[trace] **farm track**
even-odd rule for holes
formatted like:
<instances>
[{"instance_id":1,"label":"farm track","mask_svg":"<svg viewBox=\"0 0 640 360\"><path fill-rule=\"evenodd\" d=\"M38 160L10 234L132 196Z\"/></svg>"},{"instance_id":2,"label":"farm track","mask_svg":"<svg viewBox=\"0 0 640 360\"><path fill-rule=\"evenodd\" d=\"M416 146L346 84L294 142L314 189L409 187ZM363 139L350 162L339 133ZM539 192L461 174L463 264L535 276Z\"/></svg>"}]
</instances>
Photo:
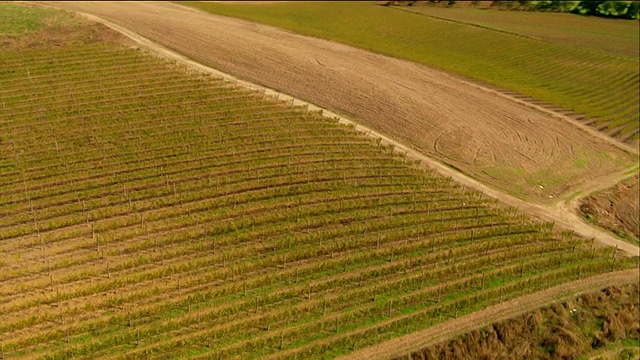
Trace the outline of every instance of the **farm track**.
<instances>
[{"instance_id":1,"label":"farm track","mask_svg":"<svg viewBox=\"0 0 640 360\"><path fill-rule=\"evenodd\" d=\"M559 204L574 193L573 188L587 186L598 189L604 187L593 181L580 185L574 183L572 190L565 191L554 204L547 205L524 201L504 193L498 189L490 187L428 157L430 155L441 161L442 157L421 149L418 142L407 138L405 133L398 133L397 128L389 128L389 121L378 125L375 119L372 124L378 128L389 130L385 133L396 137L399 141L393 140L360 124L356 125L363 131L383 139L385 143L392 144L398 149L434 167L440 173L468 186L481 191L511 206L516 207L534 216L547 221L551 221L564 228L573 230L578 234L587 238L596 238L600 243L616 247L634 256L640 254L640 248L618 239L606 232L596 228ZM273 41L278 41L296 43L290 48L303 48L311 46L322 53L323 57L330 56L341 57L344 51L350 54L349 60L344 59L340 61L351 61L357 53L365 63L353 67L356 68L370 68L371 63L386 62L395 69L405 69L408 64L402 61L368 53L364 51L316 39L312 39L293 34L270 27L204 13L200 11L172 4L144 3L127 6L140 6L139 14L152 12L163 19L162 23L169 28L173 26L188 28L192 25L181 22L177 14L189 13L189 22L196 23L201 19L216 19L216 23L208 20L200 29L192 29L197 32L209 31L223 38L232 37L234 45L246 43L241 37L249 38L247 46L257 37L266 36ZM193 52L192 48L181 46L171 40L169 34L163 33L158 29L153 32L143 29L144 25L152 27L159 20L153 16L129 16L122 4L112 3L102 3L100 8L80 3L54 3L54 6L77 11L85 14L90 13L99 15L110 21L94 16L88 16L94 20L102 22L161 55L191 66L203 71L221 75L219 71L211 69L196 63L141 36L148 35L152 39L159 39L159 34L163 34L163 44L208 63L214 64L218 68L228 71L232 69L234 74L260 80L263 75L254 73L247 64L235 65L208 56L204 53ZM638 150L582 125L578 127L586 132L581 132L565 122L570 122L575 125L575 121L537 105L503 94L498 89L490 89L458 79L449 75L418 66L420 72L427 79L426 83L430 85L462 87L467 92L480 89L475 95L490 94L498 95L498 98L485 99L485 103L472 105L484 108L491 106L508 108L519 116L526 116L529 123L547 123L545 132L551 133L551 129L565 129L554 134L547 134L542 137L555 137L551 146L557 150L558 138L564 143L588 143L600 148L593 142L600 139L617 147L637 154ZM279 85L295 95L299 91L309 94L315 103L322 106L327 99L325 94L315 92L309 93L302 89L296 88L296 84L288 83L284 84L273 79L262 79L270 86ZM348 114L357 114L356 118L379 118L380 112L373 114L359 108L358 104L352 104L341 112ZM590 179L614 176L622 180L628 169L598 174L591 172ZM395 95L382 95L377 98L386 99L385 107L370 98L364 100L373 102L370 107L387 112L388 98L394 99ZM537 146L544 147L545 140L537 138L540 128L525 131L528 139L535 139ZM235 50L217 42L209 42L201 47L213 52L216 47L221 47L233 54ZM384 82L397 84L401 81L408 85L411 81L400 76L395 79L377 79L375 83ZM332 96L328 107L341 109L336 102L340 99L348 99L352 96L345 93L343 97ZM495 117L504 116L513 117L506 113L489 113L478 108L479 113L474 114L474 120L480 114L486 114ZM449 103L450 108L469 107L470 103L457 105L451 104L452 98L439 100L442 103ZM273 63L261 57L254 60L266 67ZM502 140L489 145L491 151L503 146ZM312 75L317 69L312 69L303 64L297 64ZM239 58L252 57L250 53L242 52ZM280 63L287 63L297 56L282 59ZM416 72L417 65L411 64L408 68ZM412 83L411 90L417 90L420 86ZM506 126L512 126L516 123L511 118ZM437 116L450 116L435 110ZM322 84L316 84L313 89L322 89ZM493 152L492 158L500 157L500 153ZM415 93L407 96L416 101ZM415 133L424 134L423 130L415 129ZM112 21L122 24L131 30L115 24ZM518 152L518 144L511 144L514 148ZM453 162L456 166L465 170L465 167ZM403 114L404 110L397 109L397 114ZM328 88L339 90L335 84ZM431 105L425 105L427 109L434 110ZM189 44L199 40L184 41ZM281 74L279 70L274 68L273 72ZM415 79L415 72L411 72L411 77ZM352 89L353 84L343 86ZM322 77L332 76L325 72ZM287 80L289 75L280 75ZM431 93L431 90L424 90L423 93ZM490 139L495 134L485 135ZM129 30L140 31L140 35ZM409 148L401 142L411 144ZM501 104L488 105L497 101ZM461 119L470 115L460 115ZM523 155L533 150L527 149ZM261 71L261 74L273 73ZM550 113L554 116L542 116ZM445 157L447 162L453 159ZM448 129L440 134L447 134ZM243 83L251 87L251 83ZM253 84L253 88L261 87ZM405 115L413 117L417 114ZM346 119L346 123L354 123ZM566 134L574 134L567 138ZM426 118L433 117L430 113ZM376 71L372 69L369 75ZM388 89L398 89L394 86ZM325 113L340 116L330 112ZM412 107L416 112L418 108ZM453 120L440 120L449 122ZM588 140L590 134L593 138ZM530 161L528 155L526 162ZM432 102L438 103L438 99ZM535 115L536 121L532 119ZM299 61L304 63L304 59ZM449 83L453 80L454 84Z\"/></svg>"}]
</instances>

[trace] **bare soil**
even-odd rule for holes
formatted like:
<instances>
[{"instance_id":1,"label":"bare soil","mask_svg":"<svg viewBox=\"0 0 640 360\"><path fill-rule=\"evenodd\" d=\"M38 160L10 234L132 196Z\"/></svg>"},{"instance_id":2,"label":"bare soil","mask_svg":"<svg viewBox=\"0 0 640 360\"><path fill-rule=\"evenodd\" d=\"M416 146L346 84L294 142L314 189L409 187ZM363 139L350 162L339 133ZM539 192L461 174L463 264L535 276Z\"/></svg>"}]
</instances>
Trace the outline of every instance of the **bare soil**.
<instances>
[{"instance_id":1,"label":"bare soil","mask_svg":"<svg viewBox=\"0 0 640 360\"><path fill-rule=\"evenodd\" d=\"M98 3L56 2L53 6L93 14L124 27L199 62L246 80L284 92L344 115L457 169L483 182L522 198L543 202L557 197L593 177L617 171L635 161L629 147L577 122L572 122L543 111L532 104L515 101L505 95L465 82L446 73L407 61L388 57L329 41L297 35L280 29L231 18L213 15L174 4L162 2L102 2Z\"/></svg>"},{"instance_id":2,"label":"bare soil","mask_svg":"<svg viewBox=\"0 0 640 360\"><path fill-rule=\"evenodd\" d=\"M630 179L619 183L611 188L593 194L583 199L580 208L581 213L596 224L624 237L631 239L635 239L636 243L640 237L640 200L639 177L636 175Z\"/></svg>"}]
</instances>

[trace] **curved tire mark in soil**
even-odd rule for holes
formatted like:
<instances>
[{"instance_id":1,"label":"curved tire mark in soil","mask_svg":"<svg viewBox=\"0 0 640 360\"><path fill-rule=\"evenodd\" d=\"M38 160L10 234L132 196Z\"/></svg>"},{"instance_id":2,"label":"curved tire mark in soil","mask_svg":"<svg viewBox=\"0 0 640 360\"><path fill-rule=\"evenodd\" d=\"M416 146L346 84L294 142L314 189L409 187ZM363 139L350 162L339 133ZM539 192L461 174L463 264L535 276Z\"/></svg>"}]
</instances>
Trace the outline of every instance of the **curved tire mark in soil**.
<instances>
[{"instance_id":1,"label":"curved tire mark in soil","mask_svg":"<svg viewBox=\"0 0 640 360\"><path fill-rule=\"evenodd\" d=\"M480 152L482 149L486 144L484 141L476 150L473 157L472 162L473 163L475 164L477 161L478 156Z\"/></svg>"}]
</instances>

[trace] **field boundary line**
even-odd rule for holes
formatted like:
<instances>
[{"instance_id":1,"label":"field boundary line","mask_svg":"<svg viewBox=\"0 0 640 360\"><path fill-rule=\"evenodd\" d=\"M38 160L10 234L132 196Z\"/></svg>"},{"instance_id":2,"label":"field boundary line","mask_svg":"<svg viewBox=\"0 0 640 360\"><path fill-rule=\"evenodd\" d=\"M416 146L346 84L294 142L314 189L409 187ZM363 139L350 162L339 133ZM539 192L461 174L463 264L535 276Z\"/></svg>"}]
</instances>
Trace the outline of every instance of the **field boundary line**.
<instances>
[{"instance_id":1,"label":"field boundary line","mask_svg":"<svg viewBox=\"0 0 640 360\"><path fill-rule=\"evenodd\" d=\"M251 90L262 91L267 95L295 106L307 106L309 111L317 111L320 115L331 118L344 125L353 126L354 130L380 141L381 145L393 146L393 150L421 163L425 163L439 174L483 193L508 205L519 209L538 219L551 222L563 228L568 229L585 238L594 238L600 244L617 248L628 255L635 256L640 256L640 247L619 239L612 235L591 225L576 214L560 209L554 205L548 206L526 202L482 183L452 168L374 130L364 126L342 115L277 90L240 79L232 75L210 67L192 60L185 56L165 47L121 26L97 16L79 11L74 12L90 20L101 23L122 34L134 41L149 51L158 55L163 58L175 61L199 71L219 77L234 84ZM595 134L617 144L618 142L602 134ZM43 2L42 6L57 8L52 5ZM481 89L486 89L476 84L468 83ZM494 93L499 96L499 92Z\"/></svg>"},{"instance_id":2,"label":"field boundary line","mask_svg":"<svg viewBox=\"0 0 640 360\"><path fill-rule=\"evenodd\" d=\"M424 16L435 20L447 22L460 25L473 27L485 30L492 31L513 36L550 43L553 42L544 39L533 36L521 34L488 26L473 23L464 21L445 18L430 14L404 9L398 6L392 6L391 9L421 16Z\"/></svg>"},{"instance_id":3,"label":"field boundary line","mask_svg":"<svg viewBox=\"0 0 640 360\"><path fill-rule=\"evenodd\" d=\"M534 310L553 304L569 300L584 293L596 291L612 285L624 285L638 282L640 274L638 269L629 269L595 276L559 285L531 294L527 295L499 304L490 306L482 310L428 328L424 330L405 335L337 358L342 360L353 359L390 359L408 355L414 352L495 323L511 319Z\"/></svg>"}]
</instances>

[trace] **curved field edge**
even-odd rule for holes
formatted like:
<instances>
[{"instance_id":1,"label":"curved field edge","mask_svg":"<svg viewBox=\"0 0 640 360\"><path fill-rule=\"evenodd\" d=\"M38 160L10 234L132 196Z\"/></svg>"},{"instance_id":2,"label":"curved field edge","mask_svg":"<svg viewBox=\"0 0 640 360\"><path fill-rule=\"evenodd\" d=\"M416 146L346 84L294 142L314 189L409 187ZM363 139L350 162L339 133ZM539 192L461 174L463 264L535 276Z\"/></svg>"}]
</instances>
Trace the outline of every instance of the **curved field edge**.
<instances>
[{"instance_id":1,"label":"curved field edge","mask_svg":"<svg viewBox=\"0 0 640 360\"><path fill-rule=\"evenodd\" d=\"M85 354L107 358L167 354L209 357L216 354L285 357L302 351L328 357L351 350L353 338L360 346L381 340L372 333L394 336L485 305L579 277L638 265L637 259L617 258L611 249L597 250L588 242L534 222L448 180L408 166L388 148L301 107L292 107L263 98L265 93L243 91L222 80L176 72L165 63L131 50L94 45L81 48L3 53L3 105L8 117L3 119L2 198L2 282L3 345L11 357L44 355L63 358ZM13 72L28 65L29 72Z\"/></svg>"},{"instance_id":2,"label":"curved field edge","mask_svg":"<svg viewBox=\"0 0 640 360\"><path fill-rule=\"evenodd\" d=\"M564 207L564 200L548 206L529 203L499 191L465 175L456 169L427 157L418 151L362 125L342 116L284 93L259 85L239 79L233 76L194 61L123 27L90 14L79 12L84 17L104 24L124 35L160 57L186 65L203 73L221 77L237 85L251 90L255 90L293 105L302 106L311 111L318 111L323 116L334 119L341 123L352 127L356 130L373 138L380 144L388 147L411 159L424 164L433 169L440 175L451 178L457 182L488 195L512 207L520 209L531 216L544 221L552 222L564 229L572 229L576 234L585 238L596 239L600 244L619 248L623 253L633 256L640 255L640 250L637 246L629 244L606 232L590 225L583 219L579 217L572 207ZM588 188L600 188L600 179L596 183L586 184ZM610 174L606 177L624 178L619 174Z\"/></svg>"},{"instance_id":3,"label":"curved field edge","mask_svg":"<svg viewBox=\"0 0 640 360\"><path fill-rule=\"evenodd\" d=\"M515 154L513 161L508 163L512 164L515 163L520 165L516 166L510 165L508 167L495 165L495 169L492 167L488 169L485 174L484 170L485 166L479 166L475 167L465 163L461 165L460 163L465 157L460 158L462 152L455 153L454 156L456 156L460 161L455 161L451 162L445 158L445 161L458 169L462 169L466 172L491 184L496 187L502 188L518 197L522 197L526 198L535 197L536 201L550 201L549 199L553 196L557 196L559 192L564 190L569 191L563 184L568 181L573 183L566 186L572 186L582 181L589 181L594 178L595 174L604 172L609 173L610 171L606 171L601 167L610 168L614 171L618 171L616 167L622 162L624 162L629 159L633 159L633 157L627 157L628 154L626 149L629 145L625 145L594 130L585 126L577 126L578 128L583 130L587 129L586 133L578 130L574 128L575 122L571 123L571 125L563 124L555 119L551 120L549 116L545 116L544 123L548 123L558 125L561 127L567 127L566 131L558 132L558 131L549 138L555 138L558 134L561 141L546 141L550 139L543 139L546 136L544 132L533 129L529 125L527 130L520 131L517 135L522 141L527 141L526 139L531 137L533 133L538 134L533 138L541 137L541 139L530 139L532 143L539 143L538 140L545 142L548 142L548 146L536 146L538 147L532 150L538 153L545 153L546 155L550 155L554 157L553 164L551 160L545 160L549 163L544 168L548 170L537 171L531 169L531 166L536 167L540 165L539 163L534 164L527 159L524 159L521 155L531 154L530 149L525 149L529 145L519 142L516 137L513 138L517 140L512 143L504 144L503 138L499 139L495 139L499 143L495 146L483 147L478 148L476 152L483 150L482 156L486 159L490 155L492 151L496 151L503 152L505 157L508 158ZM334 97L347 100L340 104L322 102L320 97L318 97L320 93L324 96L334 96L328 89L331 89L331 86L320 86L316 87L319 94L306 92L308 90L313 92L313 86L301 85L306 87L302 92L298 91L294 91L293 87L308 83L305 81L297 81L295 83L287 83L283 86L278 85L275 83L273 78L263 78L260 76L271 76L266 74L271 74L278 73L281 69L286 68L281 66L277 69L271 69L268 71L260 71L258 76L253 73L248 74L242 71L246 70L246 67L239 66L230 70L229 66L234 66L235 62L229 63L222 60L222 64L216 63L221 58L214 55L210 56L208 55L220 52L213 49L221 50L225 48L226 44L230 44L242 40L242 34L252 34L261 37L264 32L266 38L267 37L272 36L287 37L286 41L290 41L296 43L294 46L289 46L289 48L294 49L298 46L304 49L303 38L292 34L287 34L286 32L280 31L274 28L264 27L246 22L240 21L235 21L231 18L219 17L216 19L226 24L231 24L230 27L235 29L234 34L237 33L240 35L234 35L236 39L232 41L218 41L222 38L224 38L224 29L216 30L216 34L215 41L209 42L211 44L211 48L207 48L207 44L200 44L197 46L193 46L189 39L196 39L197 40L207 36L206 33L199 33L198 37L194 36L180 40L179 37L171 36L174 34L189 33L184 31L170 31L159 38L157 32L163 30L151 25L155 22L162 23L162 21L158 22L159 18L166 17L165 22L168 26L180 29L180 20L177 23L171 15L177 12L182 14L179 19L183 19L189 14L193 14L199 12L198 16L194 16L194 21L198 19L202 20L203 17L206 17L210 15L193 9L188 10L187 8L175 6L170 6L173 4L168 4L164 7L160 6L158 8L159 12L155 12L146 10L138 12L141 14L150 13L157 14L153 16L143 16L139 17L135 16L130 16L125 12L120 11L117 5L109 5L99 9L96 7L89 8L81 5L77 6L67 3L59 5L68 8L99 14L119 23L124 24L136 30L144 33L157 41L159 41L166 45L178 50L179 51L210 65L213 63L213 66L220 68L246 78L252 79L252 81L259 83L265 83L278 88L287 90L285 91L296 93L298 97L309 99L313 99L314 102L320 102L324 104L323 107L335 108L337 105L340 110L339 112L344 113L351 114L353 106L359 106L360 102L356 103L352 95L353 94L359 94L361 91L353 91L349 93L343 90L349 88L351 84L344 84L344 86L336 87L334 88L336 94L342 94ZM370 101L363 104L367 109L358 108L358 116L350 115L353 118L361 118L357 121L367 123L367 125L374 127L379 130L382 129L384 133L388 134L397 139L401 139L405 143L414 146L418 145L423 153L426 153L443 161L443 157L436 154L435 155L431 145L435 146L435 143L431 144L432 140L444 129L439 129L438 131L432 130L430 136L425 137L421 137L417 141L415 137L411 138L415 134L427 131L424 127L419 129L420 124L417 125L413 119L419 118L430 117L429 112L431 112L432 108L427 102L428 99L426 97L422 99L418 99L426 106L419 108L424 109L429 109L429 111L416 111L416 114L404 112L404 108L398 109L399 112L394 111L391 113L388 111L379 112L369 111L372 109L383 104L382 102ZM497 101L502 105L507 105L506 107L520 115L522 120L524 120L524 115L534 117L538 117L540 114L536 111L530 110L523 107L512 104L512 99L504 100ZM360 58L360 60L369 56L375 57L378 61L383 61L386 65L387 61L390 64L396 63L405 66L414 66L414 64L398 60L394 62L395 59L385 58L381 56L351 48L346 50L349 51L356 51L356 53ZM467 143L474 145L468 148L460 149L456 148L456 144L450 144L453 145L444 147L445 151L453 150L454 152L461 150L467 153L475 151L474 147L481 145L477 142L487 137L478 135L488 135L492 140L494 135L487 134L487 131L479 130L484 134L476 134L475 141ZM301 66L306 69L297 73L295 72L289 72L289 74L298 74L294 76L299 76L307 71L315 72L319 71L320 66L316 66L316 60L308 59L308 55L306 59L299 64L295 64L295 67ZM399 129L404 129L405 127L396 126L395 130L393 127L393 122L386 121L390 116L394 116L399 114L403 114L400 117L404 122L405 118L409 120L408 123L412 130L396 131ZM252 64L264 64L265 68L269 66L269 61L274 59L268 57L269 50L262 56L258 56L258 59L252 52L248 58L255 57L251 61ZM450 83L454 83L458 86L465 87L468 85L463 85L457 80L450 79L450 76L434 70L432 74L426 74L425 76L437 75L436 76L446 77ZM255 44L247 48L247 44L243 44L246 46L238 46L239 52L238 54L239 58L243 58L244 52L248 49L256 49L257 52L262 47ZM621 159L618 155L622 155L616 151L609 151L614 150L607 146L603 148L600 146L602 145L601 140L615 146L623 146L623 148L619 148L625 152ZM396 101L388 101L382 109L389 110L384 108L390 106L393 110L396 106L401 104ZM487 91L483 90L483 94L474 93L485 100L490 99L494 96L488 96ZM455 126L457 119L465 118L466 114L461 114L457 117L451 121L443 122L440 123L450 123ZM386 79L382 79L379 83L385 84L390 88L394 87L392 78L390 82ZM316 40L319 43L313 46L320 44L323 46L339 46L336 44L324 41ZM288 59L293 59L290 57L283 58L280 56L277 62L280 64L287 63ZM503 149L513 149L511 145L522 148L518 151L514 151L504 152ZM283 81L287 81L288 74L281 74L284 76L280 77L276 76L276 81L281 81L277 79L283 79ZM572 159L573 156L567 152L575 150L578 154L574 162ZM464 109L464 106L459 106L462 104L457 104L454 106L450 107L450 110L460 109ZM215 22L211 21L209 22L205 22L206 27L216 27ZM323 79L328 76L331 79L331 73L326 74L320 74L318 79ZM566 137L578 139L572 144L571 140L565 138L565 134L573 134L573 135ZM277 57L278 51L282 47L277 47L272 53L273 57ZM450 138L447 140L447 145L456 138L449 135L444 138ZM548 171L549 168L558 169L563 169L559 172L552 173ZM500 121L510 121L510 119L506 119L504 116L498 117ZM485 114L485 109L477 109L477 106L475 110ZM153 28L157 31L150 33L146 29ZM442 104L446 103L453 99L443 99ZM312 63L313 68L307 68L309 61ZM473 133L478 129L469 129L468 132ZM389 94L384 93L383 96L393 96L393 93ZM422 140L426 138L431 138L426 143ZM332 54L323 53L325 54L322 56L332 56ZM307 39L305 39L312 43L315 39ZM247 38L250 39L256 37L248 35ZM587 172L588 168L588 179L584 177ZM500 109L503 107L497 105L495 108ZM461 89L455 88L451 91L457 91ZM433 111L437 114L438 112L436 107ZM489 91L488 94L494 94L494 91ZM234 53L235 49L229 51L229 53ZM340 80L335 78L332 80L340 82ZM489 122L494 121L494 118L490 118ZM585 150L585 145L587 150L586 154L582 151ZM362 67L362 61L359 61L360 67ZM504 157L499 155L498 159L502 159ZM602 148L602 152L597 150L598 148ZM148 6L145 8L151 8L154 6ZM221 38L217 38L218 34L220 34ZM200 48L203 51L195 51ZM363 89L363 93L369 91ZM591 135L595 138L588 137L586 136ZM260 31L253 31L256 29L260 29ZM341 46L341 51L345 51ZM483 128L488 130L488 126ZM577 131L575 135L572 131ZM572 150L570 148L571 144L573 146ZM145 24L145 26L140 26L141 24ZM427 68L423 68L418 70L423 70ZM517 167L522 165L521 169ZM141 9L146 7L140 6ZM465 126L461 124L463 129ZM411 137L407 140L407 136ZM540 158L544 160L544 156ZM524 123L521 121L518 124ZM554 147L559 146L559 149ZM504 163L509 162L505 160ZM490 172L489 170L496 170ZM446 81L446 79L440 79ZM391 100L397 100L396 98ZM518 109L514 109L515 106ZM540 109L536 108L534 109L538 110ZM440 148L443 146L437 146ZM613 157L614 161L611 161ZM225 27L217 26L223 28ZM519 104L521 103L515 102ZM441 150L439 149L435 151ZM530 170L523 170L528 169Z\"/></svg>"},{"instance_id":4,"label":"curved field edge","mask_svg":"<svg viewBox=\"0 0 640 360\"><path fill-rule=\"evenodd\" d=\"M439 174L446 177L450 177L457 182L488 195L508 205L522 210L528 214L543 221L553 222L563 229L572 229L576 234L585 238L594 238L601 244L618 248L625 253L634 256L640 255L640 249L636 246L623 242L606 232L588 225L584 220L577 216L573 208L561 208L559 212L555 206L532 204L504 193L467 176L456 169L436 161L416 150L345 117L305 101L264 86L245 81L228 74L194 61L119 25L113 23L96 16L80 12L90 20L102 23L117 31L161 57L175 61L206 74L211 74L225 79L245 88L259 91L265 94L298 106L304 106L311 111L318 111L323 116L334 119L341 123L349 126L373 138L381 144L435 170ZM621 179L622 174L609 174L608 177L614 176ZM591 187L599 187L600 180L595 184L587 184ZM557 204L564 204L563 200Z\"/></svg>"},{"instance_id":5,"label":"curved field edge","mask_svg":"<svg viewBox=\"0 0 640 360\"><path fill-rule=\"evenodd\" d=\"M411 12L400 11L370 3L306 3L250 4L194 3L178 3L220 15L231 16L279 27L302 34L331 40L434 67L527 96L586 115L584 122L625 142L638 145L638 74L639 60L637 56L615 56L603 51L599 51L502 33L432 18ZM623 101L611 101L620 98L620 93L631 94ZM632 27L636 22L629 21Z\"/></svg>"},{"instance_id":6,"label":"curved field edge","mask_svg":"<svg viewBox=\"0 0 640 360\"><path fill-rule=\"evenodd\" d=\"M640 274L638 269L631 269L608 274L599 275L566 283L531 294L498 304L459 318L445 322L422 331L403 336L381 344L354 352L338 359L358 359L363 358L374 359L411 358L411 354L418 353L423 350L492 324L504 322L543 307L568 301L581 295L586 294L614 285L621 285L638 284Z\"/></svg>"}]
</instances>

